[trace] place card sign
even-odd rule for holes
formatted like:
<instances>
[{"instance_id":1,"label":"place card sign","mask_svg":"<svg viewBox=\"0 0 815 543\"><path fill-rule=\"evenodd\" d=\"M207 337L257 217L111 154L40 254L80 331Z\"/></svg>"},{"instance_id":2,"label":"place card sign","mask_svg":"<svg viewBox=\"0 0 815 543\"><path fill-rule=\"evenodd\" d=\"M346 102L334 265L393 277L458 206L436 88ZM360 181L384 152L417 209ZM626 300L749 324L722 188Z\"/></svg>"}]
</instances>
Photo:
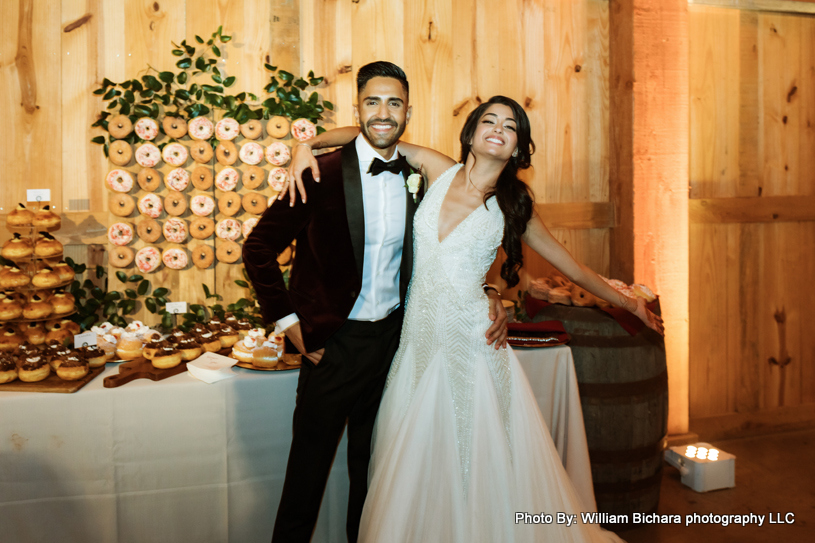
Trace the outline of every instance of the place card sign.
<instances>
[{"instance_id":1,"label":"place card sign","mask_svg":"<svg viewBox=\"0 0 815 543\"><path fill-rule=\"evenodd\" d=\"M51 198L51 193L50 189L30 189L26 191L26 193L28 202L50 202Z\"/></svg>"},{"instance_id":2,"label":"place card sign","mask_svg":"<svg viewBox=\"0 0 815 543\"><path fill-rule=\"evenodd\" d=\"M97 333L90 331L75 335L74 336L74 348L78 349L84 346L97 346Z\"/></svg>"},{"instance_id":3,"label":"place card sign","mask_svg":"<svg viewBox=\"0 0 815 543\"><path fill-rule=\"evenodd\" d=\"M187 313L187 302L168 302L165 307L167 313L174 314L182 314Z\"/></svg>"}]
</instances>

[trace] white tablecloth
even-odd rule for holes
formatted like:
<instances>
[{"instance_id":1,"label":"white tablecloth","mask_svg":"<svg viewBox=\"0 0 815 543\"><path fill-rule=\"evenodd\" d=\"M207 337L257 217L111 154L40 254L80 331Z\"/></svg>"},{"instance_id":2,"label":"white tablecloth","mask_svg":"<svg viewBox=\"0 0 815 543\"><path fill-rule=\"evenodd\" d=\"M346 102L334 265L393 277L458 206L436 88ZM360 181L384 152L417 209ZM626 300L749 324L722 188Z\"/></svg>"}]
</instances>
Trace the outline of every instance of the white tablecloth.
<instances>
[{"instance_id":1,"label":"white tablecloth","mask_svg":"<svg viewBox=\"0 0 815 543\"><path fill-rule=\"evenodd\" d=\"M270 538L287 462L298 372L260 372L235 368L238 377L208 386L185 373L160 382L137 380L112 390L102 387L103 376L119 371L111 364L104 373L75 394L18 393L0 391L0 540L4 543L51 541L92 543L133 542L267 542ZM565 463L585 502L589 495L594 506L582 418L570 349L562 347L517 351ZM313 542L345 542L345 521L348 487L345 437L336 455Z\"/></svg>"}]
</instances>

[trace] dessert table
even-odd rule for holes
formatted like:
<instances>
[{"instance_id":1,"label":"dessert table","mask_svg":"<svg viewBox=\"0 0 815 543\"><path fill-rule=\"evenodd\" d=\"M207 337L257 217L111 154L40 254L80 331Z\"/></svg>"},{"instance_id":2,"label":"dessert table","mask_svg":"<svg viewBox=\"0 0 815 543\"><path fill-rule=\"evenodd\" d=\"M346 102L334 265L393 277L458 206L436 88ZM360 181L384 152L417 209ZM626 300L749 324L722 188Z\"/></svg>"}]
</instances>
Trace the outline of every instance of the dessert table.
<instances>
[{"instance_id":1,"label":"dessert table","mask_svg":"<svg viewBox=\"0 0 815 543\"><path fill-rule=\"evenodd\" d=\"M282 488L289 447L298 371L263 372L234 368L235 377L208 386L185 373L157 382L137 380L112 390L102 387L104 377L118 372L117 364L109 364L104 373L75 394L0 392L0 522L3 542L23 543L52 540L66 542L254 542L269 541ZM595 510L589 463L572 358L568 347L516 350L553 435L556 446L588 510ZM341 439L312 542L345 542L345 518L348 487L345 437Z\"/></svg>"}]
</instances>

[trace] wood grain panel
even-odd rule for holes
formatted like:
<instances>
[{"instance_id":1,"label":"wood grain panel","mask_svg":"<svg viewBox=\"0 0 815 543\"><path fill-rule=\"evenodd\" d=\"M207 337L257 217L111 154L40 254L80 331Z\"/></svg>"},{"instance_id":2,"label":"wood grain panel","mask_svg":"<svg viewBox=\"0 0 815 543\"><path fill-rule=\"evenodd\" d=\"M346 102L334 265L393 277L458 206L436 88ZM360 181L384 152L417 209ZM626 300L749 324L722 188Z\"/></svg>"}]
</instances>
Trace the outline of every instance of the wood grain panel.
<instances>
[{"instance_id":1,"label":"wood grain panel","mask_svg":"<svg viewBox=\"0 0 815 543\"><path fill-rule=\"evenodd\" d=\"M689 204L689 214L691 222L698 223L735 223L768 222L810 221L815 220L815 196L767 196L765 197L720 198L690 199Z\"/></svg>"}]
</instances>

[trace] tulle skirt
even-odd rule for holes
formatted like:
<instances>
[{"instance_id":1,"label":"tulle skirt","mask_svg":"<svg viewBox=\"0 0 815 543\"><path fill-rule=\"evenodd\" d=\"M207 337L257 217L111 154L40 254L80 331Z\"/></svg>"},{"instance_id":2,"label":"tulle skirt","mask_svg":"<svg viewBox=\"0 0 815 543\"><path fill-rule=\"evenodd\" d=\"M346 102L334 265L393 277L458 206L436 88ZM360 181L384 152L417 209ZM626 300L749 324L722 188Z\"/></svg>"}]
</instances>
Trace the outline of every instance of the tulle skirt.
<instances>
[{"instance_id":1,"label":"tulle skirt","mask_svg":"<svg viewBox=\"0 0 815 543\"><path fill-rule=\"evenodd\" d=\"M622 542L616 535L591 524L583 524L580 513L584 510L558 455L525 375L514 354L509 352L512 376L509 429L507 434L490 373L485 363L477 365L475 374L472 441L466 494L456 436L456 421L450 384L442 357L431 361L411 398L410 351L384 394L376 422L369 480L369 490L361 519L360 542L401 542L492 543L531 542ZM571 516L571 525L557 523L559 513ZM547 523L541 514L553 515L551 523Z\"/></svg>"}]
</instances>

